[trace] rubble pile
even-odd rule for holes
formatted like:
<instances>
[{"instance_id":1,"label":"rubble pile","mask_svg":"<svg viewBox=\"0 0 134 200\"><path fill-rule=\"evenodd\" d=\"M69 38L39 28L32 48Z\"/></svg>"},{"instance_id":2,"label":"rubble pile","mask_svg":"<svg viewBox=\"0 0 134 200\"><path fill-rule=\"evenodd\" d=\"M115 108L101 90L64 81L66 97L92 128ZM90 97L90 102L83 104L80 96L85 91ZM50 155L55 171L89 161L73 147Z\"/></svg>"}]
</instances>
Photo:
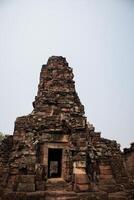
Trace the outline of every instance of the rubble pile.
<instances>
[{"instance_id":1,"label":"rubble pile","mask_svg":"<svg viewBox=\"0 0 134 200\"><path fill-rule=\"evenodd\" d=\"M33 110L29 115L16 118L13 136L9 136L0 146L0 192L1 200L13 199L20 200L29 200L34 199L38 200L47 199L78 199L82 200L95 199L119 200L121 195L125 199L132 199L133 193L133 173L134 165L132 164L134 156L134 148L133 144L129 150L125 150L122 154L119 144L115 141L102 138L100 133L95 131L95 128L88 122L84 112L84 107L81 103L75 88L75 84L73 80L73 73L65 58L56 56L52 56L48 60L47 64L42 66L37 95L33 104Z\"/></svg>"}]
</instances>

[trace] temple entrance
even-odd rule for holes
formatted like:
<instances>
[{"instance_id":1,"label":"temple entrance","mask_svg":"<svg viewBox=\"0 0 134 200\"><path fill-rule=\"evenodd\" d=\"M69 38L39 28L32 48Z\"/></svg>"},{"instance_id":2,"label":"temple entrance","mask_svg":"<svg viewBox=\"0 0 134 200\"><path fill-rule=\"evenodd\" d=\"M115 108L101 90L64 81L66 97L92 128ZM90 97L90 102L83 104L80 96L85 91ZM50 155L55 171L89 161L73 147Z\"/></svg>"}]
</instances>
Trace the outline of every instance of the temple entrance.
<instances>
[{"instance_id":1,"label":"temple entrance","mask_svg":"<svg viewBox=\"0 0 134 200\"><path fill-rule=\"evenodd\" d=\"M49 148L48 151L48 178L57 178L61 177L62 167L62 149L57 149Z\"/></svg>"}]
</instances>

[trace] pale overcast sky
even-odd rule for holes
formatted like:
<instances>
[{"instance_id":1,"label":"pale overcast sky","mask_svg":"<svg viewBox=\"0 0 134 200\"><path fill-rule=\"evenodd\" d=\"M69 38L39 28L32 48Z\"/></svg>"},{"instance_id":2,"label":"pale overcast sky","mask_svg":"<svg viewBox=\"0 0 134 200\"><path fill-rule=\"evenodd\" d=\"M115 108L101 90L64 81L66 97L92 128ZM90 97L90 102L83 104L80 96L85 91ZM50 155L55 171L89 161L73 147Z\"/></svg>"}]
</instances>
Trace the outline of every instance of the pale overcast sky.
<instances>
[{"instance_id":1,"label":"pale overcast sky","mask_svg":"<svg viewBox=\"0 0 134 200\"><path fill-rule=\"evenodd\" d=\"M130 142L134 142L134 0L0 0L0 115L0 131L13 134L14 124L16 117L28 114L32 111L32 103L37 92L37 88L39 80L39 76L42 64L46 64L48 57L53 55L64 56L72 67L75 75L76 89L82 102L85 107L86 114L88 121L94 125L97 131L101 131L103 137L111 139L115 139L124 147L128 147Z\"/></svg>"}]
</instances>

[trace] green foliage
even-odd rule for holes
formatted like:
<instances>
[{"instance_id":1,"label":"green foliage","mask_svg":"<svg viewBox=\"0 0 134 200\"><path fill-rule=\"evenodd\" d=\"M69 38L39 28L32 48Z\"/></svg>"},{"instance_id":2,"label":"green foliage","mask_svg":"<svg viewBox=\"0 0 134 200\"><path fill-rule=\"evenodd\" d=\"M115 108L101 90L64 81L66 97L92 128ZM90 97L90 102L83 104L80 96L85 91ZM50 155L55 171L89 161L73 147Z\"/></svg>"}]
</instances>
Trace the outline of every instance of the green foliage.
<instances>
[{"instance_id":1,"label":"green foliage","mask_svg":"<svg viewBox=\"0 0 134 200\"><path fill-rule=\"evenodd\" d=\"M1 141L5 138L5 134L1 132L0 133L0 141Z\"/></svg>"}]
</instances>

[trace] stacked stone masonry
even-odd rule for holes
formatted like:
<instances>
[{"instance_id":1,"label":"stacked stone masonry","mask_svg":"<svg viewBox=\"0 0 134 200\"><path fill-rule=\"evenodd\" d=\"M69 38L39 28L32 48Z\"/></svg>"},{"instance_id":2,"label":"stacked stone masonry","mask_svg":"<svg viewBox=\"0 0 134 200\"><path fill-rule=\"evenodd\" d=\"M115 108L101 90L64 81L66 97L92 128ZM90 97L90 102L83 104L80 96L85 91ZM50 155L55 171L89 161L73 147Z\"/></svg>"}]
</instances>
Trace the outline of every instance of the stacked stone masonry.
<instances>
[{"instance_id":1,"label":"stacked stone masonry","mask_svg":"<svg viewBox=\"0 0 134 200\"><path fill-rule=\"evenodd\" d=\"M72 68L69 67L66 59L62 57L53 56L48 59L47 64L42 66L37 95L33 104L33 110L31 114L16 119L14 131L13 135L7 137L1 142L0 149L0 200L8 200L12 199L19 200L45 200L54 199L65 200L69 199L92 200L97 200L101 199L108 200L130 200L134 199L134 144L132 143L131 147L121 152L119 144L116 141L102 138L100 133L95 131L95 128L87 120L84 113L84 107L81 103L75 88L75 84L73 80L73 75Z\"/></svg>"}]
</instances>

